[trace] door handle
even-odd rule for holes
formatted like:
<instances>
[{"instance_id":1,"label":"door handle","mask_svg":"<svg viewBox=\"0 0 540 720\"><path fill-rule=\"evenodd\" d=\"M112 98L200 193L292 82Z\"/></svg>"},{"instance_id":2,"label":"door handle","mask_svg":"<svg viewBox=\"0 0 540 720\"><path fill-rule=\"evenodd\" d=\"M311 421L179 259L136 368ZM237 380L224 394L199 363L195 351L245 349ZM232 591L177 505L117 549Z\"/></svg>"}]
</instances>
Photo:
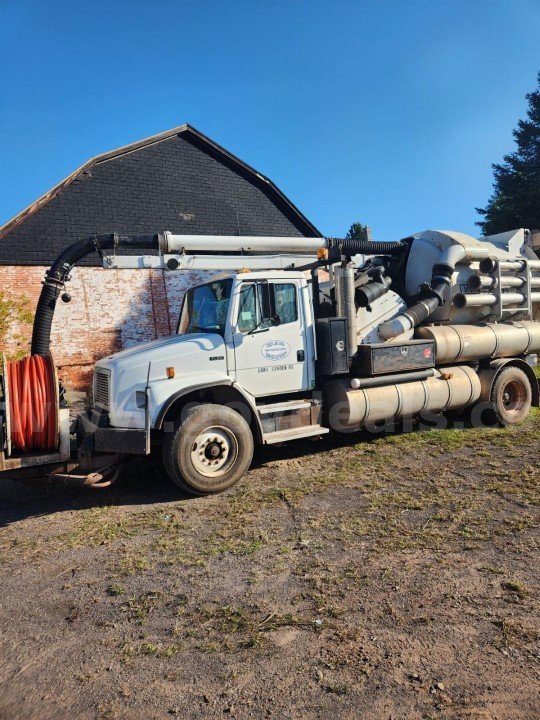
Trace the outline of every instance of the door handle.
<instances>
[{"instance_id":1,"label":"door handle","mask_svg":"<svg viewBox=\"0 0 540 720\"><path fill-rule=\"evenodd\" d=\"M297 353L297 361L302 362L305 360L305 354L304 350L298 350Z\"/></svg>"}]
</instances>

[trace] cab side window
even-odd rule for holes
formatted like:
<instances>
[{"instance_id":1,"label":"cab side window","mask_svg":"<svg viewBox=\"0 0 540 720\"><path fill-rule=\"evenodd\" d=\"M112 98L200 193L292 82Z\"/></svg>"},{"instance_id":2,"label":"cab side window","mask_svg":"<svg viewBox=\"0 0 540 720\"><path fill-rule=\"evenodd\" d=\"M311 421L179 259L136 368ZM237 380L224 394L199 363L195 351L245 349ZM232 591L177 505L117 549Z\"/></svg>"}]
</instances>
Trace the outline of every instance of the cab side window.
<instances>
[{"instance_id":1,"label":"cab side window","mask_svg":"<svg viewBox=\"0 0 540 720\"><path fill-rule=\"evenodd\" d=\"M241 332L249 332L257 327L257 323L258 305L256 295L257 289L255 283L243 285L240 292L240 298L238 320L238 330Z\"/></svg>"},{"instance_id":2,"label":"cab side window","mask_svg":"<svg viewBox=\"0 0 540 720\"><path fill-rule=\"evenodd\" d=\"M274 324L269 318L263 319L263 300L259 283L246 283L241 287L238 317L238 330L243 333L248 333L257 329L269 329ZM269 283L268 287L271 295L272 312L279 318L279 325L291 323L298 320L297 292L295 284L287 283Z\"/></svg>"},{"instance_id":3,"label":"cab side window","mask_svg":"<svg viewBox=\"0 0 540 720\"><path fill-rule=\"evenodd\" d=\"M272 287L274 298L275 313L279 318L281 325L297 321L298 319L298 312L296 292L296 285L288 283L273 283Z\"/></svg>"}]
</instances>

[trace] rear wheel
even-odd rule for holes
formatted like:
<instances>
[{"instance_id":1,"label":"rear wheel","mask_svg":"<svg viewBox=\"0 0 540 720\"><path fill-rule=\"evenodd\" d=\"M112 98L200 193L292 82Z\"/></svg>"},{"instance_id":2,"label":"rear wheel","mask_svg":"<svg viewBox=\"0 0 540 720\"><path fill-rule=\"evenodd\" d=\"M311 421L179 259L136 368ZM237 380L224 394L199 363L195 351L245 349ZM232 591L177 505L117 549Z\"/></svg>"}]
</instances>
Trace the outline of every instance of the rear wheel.
<instances>
[{"instance_id":1,"label":"rear wheel","mask_svg":"<svg viewBox=\"0 0 540 720\"><path fill-rule=\"evenodd\" d=\"M239 413L227 407L214 404L202 404L191 409L177 424L173 433L167 435L163 444L163 461L166 472L174 483L191 494L200 495L212 494L226 490L236 483L249 468L253 456L254 444L252 434L248 424Z\"/></svg>"},{"instance_id":2,"label":"rear wheel","mask_svg":"<svg viewBox=\"0 0 540 720\"><path fill-rule=\"evenodd\" d=\"M524 371L516 367L507 367L496 378L492 388L491 395L492 411L497 422L504 426L521 423L527 416L531 408L532 400L532 389L528 378Z\"/></svg>"}]
</instances>

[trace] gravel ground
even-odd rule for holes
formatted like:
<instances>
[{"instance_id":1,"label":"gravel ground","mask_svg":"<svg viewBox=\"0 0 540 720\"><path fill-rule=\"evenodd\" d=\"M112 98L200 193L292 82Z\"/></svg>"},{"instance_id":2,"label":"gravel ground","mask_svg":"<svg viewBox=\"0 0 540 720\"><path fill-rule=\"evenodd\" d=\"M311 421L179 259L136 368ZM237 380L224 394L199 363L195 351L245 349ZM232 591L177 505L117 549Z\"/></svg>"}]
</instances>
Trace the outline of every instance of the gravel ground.
<instances>
[{"instance_id":1,"label":"gravel ground","mask_svg":"<svg viewBox=\"0 0 540 720\"><path fill-rule=\"evenodd\" d=\"M132 461L114 488L97 492L2 481L0 485L0 714L1 720L205 718L314 718L518 720L540 719L539 548L540 415L536 412L524 426L510 430L449 430L334 440L307 441L263 451L242 483L226 494L193 500L181 498L152 460Z\"/></svg>"}]
</instances>

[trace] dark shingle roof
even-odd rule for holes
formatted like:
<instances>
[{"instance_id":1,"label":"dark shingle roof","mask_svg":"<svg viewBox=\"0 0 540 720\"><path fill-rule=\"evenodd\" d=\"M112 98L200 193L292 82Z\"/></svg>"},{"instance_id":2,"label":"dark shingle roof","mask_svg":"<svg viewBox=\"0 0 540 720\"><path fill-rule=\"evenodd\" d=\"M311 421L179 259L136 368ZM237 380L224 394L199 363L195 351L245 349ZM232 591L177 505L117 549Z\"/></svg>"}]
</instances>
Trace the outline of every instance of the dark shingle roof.
<instances>
[{"instance_id":1,"label":"dark shingle roof","mask_svg":"<svg viewBox=\"0 0 540 720\"><path fill-rule=\"evenodd\" d=\"M31 216L60 193L75 180L88 171L94 166L109 160L138 150L145 147L162 141L177 135L181 135L202 146L207 150L245 174L251 175L253 179L262 184L269 195L274 197L278 203L286 205L304 229L304 235L321 236L319 231L279 189L271 180L237 157L196 129L188 124L180 126L119 148L93 157L56 185L0 227L0 238L4 237L22 224Z\"/></svg>"}]
</instances>

